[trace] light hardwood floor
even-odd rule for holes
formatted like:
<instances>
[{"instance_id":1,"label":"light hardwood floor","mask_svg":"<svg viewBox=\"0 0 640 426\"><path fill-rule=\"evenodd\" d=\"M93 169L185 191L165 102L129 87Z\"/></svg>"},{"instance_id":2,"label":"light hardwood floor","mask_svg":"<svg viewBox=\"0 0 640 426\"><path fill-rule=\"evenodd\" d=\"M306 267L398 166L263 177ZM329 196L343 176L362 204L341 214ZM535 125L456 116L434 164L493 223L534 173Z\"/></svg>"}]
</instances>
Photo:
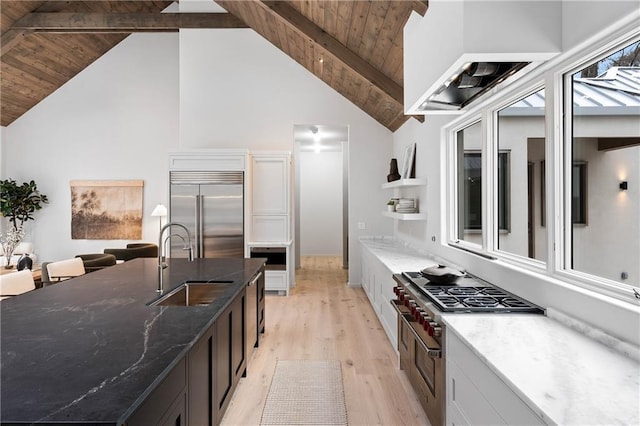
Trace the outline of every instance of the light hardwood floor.
<instances>
[{"instance_id":1,"label":"light hardwood floor","mask_svg":"<svg viewBox=\"0 0 640 426\"><path fill-rule=\"evenodd\" d=\"M315 359L320 360L337 359L341 361L349 425L430 425L404 374L398 369L397 355L362 289L346 287L347 273L341 266L341 257L303 257L296 278L296 286L288 296L266 295L266 332L250 363L247 376L241 380L223 420L222 425L259 425L263 408L275 368L277 360Z\"/></svg>"}]
</instances>

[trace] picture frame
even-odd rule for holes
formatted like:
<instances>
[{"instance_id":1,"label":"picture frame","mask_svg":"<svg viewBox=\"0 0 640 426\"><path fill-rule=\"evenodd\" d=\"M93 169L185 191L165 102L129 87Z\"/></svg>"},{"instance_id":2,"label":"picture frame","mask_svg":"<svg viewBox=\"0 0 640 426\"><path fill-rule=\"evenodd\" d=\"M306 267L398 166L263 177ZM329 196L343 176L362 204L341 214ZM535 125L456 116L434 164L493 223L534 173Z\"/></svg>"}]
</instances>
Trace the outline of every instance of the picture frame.
<instances>
[{"instance_id":1,"label":"picture frame","mask_svg":"<svg viewBox=\"0 0 640 426\"><path fill-rule=\"evenodd\" d=\"M142 236L142 224L143 192L144 182L140 180L71 180L70 184L71 196L71 239L76 240L140 240Z\"/></svg>"},{"instance_id":2,"label":"picture frame","mask_svg":"<svg viewBox=\"0 0 640 426\"><path fill-rule=\"evenodd\" d=\"M416 144L414 143L406 146L404 151L402 167L401 174L402 179L406 179L410 178L415 177L415 158Z\"/></svg>"}]
</instances>

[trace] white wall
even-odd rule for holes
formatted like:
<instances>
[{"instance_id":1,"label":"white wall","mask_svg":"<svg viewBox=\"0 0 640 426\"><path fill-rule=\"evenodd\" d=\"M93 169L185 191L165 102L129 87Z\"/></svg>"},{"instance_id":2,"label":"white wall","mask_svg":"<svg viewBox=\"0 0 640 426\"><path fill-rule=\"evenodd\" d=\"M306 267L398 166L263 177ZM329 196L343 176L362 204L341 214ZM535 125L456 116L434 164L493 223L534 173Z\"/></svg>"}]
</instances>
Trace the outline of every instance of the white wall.
<instances>
[{"instance_id":1,"label":"white wall","mask_svg":"<svg viewBox=\"0 0 640 426\"><path fill-rule=\"evenodd\" d=\"M6 131L6 127L4 126L0 126L0 178L5 179L5 149Z\"/></svg>"},{"instance_id":2,"label":"white wall","mask_svg":"<svg viewBox=\"0 0 640 426\"><path fill-rule=\"evenodd\" d=\"M83 241L70 239L70 198L69 181L75 179L141 179L145 180L143 240L157 241L158 220L148 216L158 202L167 203L168 153L195 148L238 148L254 150L293 150L293 123L320 123L345 125L350 127L349 155L350 239L355 242L360 235L391 235L392 224L378 213L387 200L379 185L385 181L392 145L392 133L250 29L188 30L177 34L136 34L128 38L8 127L3 143L6 147L7 175L18 180L34 179L50 202L27 227L28 239L33 242L42 261L63 259L80 253L101 252L106 247L123 246L125 241ZM351 243L350 248L350 283L360 284L359 245ZM358 230L357 222L366 223L366 230Z\"/></svg>"},{"instance_id":3,"label":"white wall","mask_svg":"<svg viewBox=\"0 0 640 426\"><path fill-rule=\"evenodd\" d=\"M445 164L444 152L441 152L440 135L441 128L450 122L453 116L430 116L422 124L414 120L409 121L394 133L394 156L401 160L404 147L410 143L416 143L416 178L426 178L427 182L426 188L421 187L404 189L402 193L408 197L416 197L419 201L419 208L422 213L427 213L427 221L395 221L395 236L415 246L429 248L433 246L439 246L444 236L442 219L445 207L442 199L444 176L444 168L440 166ZM432 236L436 241L432 243Z\"/></svg>"},{"instance_id":4,"label":"white wall","mask_svg":"<svg viewBox=\"0 0 640 426\"><path fill-rule=\"evenodd\" d=\"M380 186L385 182L392 148L392 133L385 128L252 30L242 29L220 30L182 30L180 37L180 141L181 149L212 148L240 148L252 150L281 150L294 151L294 125L301 123L322 123L326 125L344 125L349 127L349 255L350 262L349 281L352 285L360 285L360 260L358 238L362 235L391 235L392 223L379 214L388 199ZM358 230L358 222L365 222L366 230Z\"/></svg>"},{"instance_id":5,"label":"white wall","mask_svg":"<svg viewBox=\"0 0 640 426\"><path fill-rule=\"evenodd\" d=\"M586 40L602 31L608 31L610 25L614 24L619 20L627 18L640 9L640 1L636 0L562 0L562 39L563 51L568 51Z\"/></svg>"},{"instance_id":6,"label":"white wall","mask_svg":"<svg viewBox=\"0 0 640 426\"><path fill-rule=\"evenodd\" d=\"M82 240L71 240L70 180L79 179L85 180L144 179L143 240L157 242L158 220L149 216L156 203L167 203L168 152L176 150L178 140L178 36L174 34L137 34L129 37L7 127L5 140L6 176L22 181L35 180L40 191L48 196L50 203L34 215L36 220L26 223L27 240L32 241L40 260L49 261L71 257L81 253L100 253L106 247L123 247L126 241Z\"/></svg>"},{"instance_id":7,"label":"white wall","mask_svg":"<svg viewBox=\"0 0 640 426\"><path fill-rule=\"evenodd\" d=\"M343 165L342 152L329 151L313 152L303 151L299 153L300 179L300 252L302 256L342 256L342 227Z\"/></svg>"}]
</instances>

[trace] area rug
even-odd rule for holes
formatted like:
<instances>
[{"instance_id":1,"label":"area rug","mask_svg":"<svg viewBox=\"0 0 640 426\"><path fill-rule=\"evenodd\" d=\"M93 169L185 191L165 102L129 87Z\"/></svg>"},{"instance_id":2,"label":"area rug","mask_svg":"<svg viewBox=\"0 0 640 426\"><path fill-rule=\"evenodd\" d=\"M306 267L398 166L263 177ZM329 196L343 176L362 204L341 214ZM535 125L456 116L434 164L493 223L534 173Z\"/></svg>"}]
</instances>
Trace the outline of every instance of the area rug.
<instances>
[{"instance_id":1,"label":"area rug","mask_svg":"<svg viewBox=\"0 0 640 426\"><path fill-rule=\"evenodd\" d=\"M278 360L262 414L261 425L347 425L347 416L340 360Z\"/></svg>"}]
</instances>

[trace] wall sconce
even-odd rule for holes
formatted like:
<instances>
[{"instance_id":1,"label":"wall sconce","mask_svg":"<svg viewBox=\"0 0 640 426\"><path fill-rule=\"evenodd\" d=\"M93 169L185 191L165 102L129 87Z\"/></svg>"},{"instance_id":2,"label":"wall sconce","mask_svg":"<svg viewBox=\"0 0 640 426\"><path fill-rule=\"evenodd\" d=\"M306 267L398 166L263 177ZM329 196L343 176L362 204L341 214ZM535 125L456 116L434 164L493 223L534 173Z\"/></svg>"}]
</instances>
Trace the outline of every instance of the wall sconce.
<instances>
[{"instance_id":1,"label":"wall sconce","mask_svg":"<svg viewBox=\"0 0 640 426\"><path fill-rule=\"evenodd\" d=\"M620 190L628 190L628 182L626 181L621 181L619 185Z\"/></svg>"},{"instance_id":2,"label":"wall sconce","mask_svg":"<svg viewBox=\"0 0 640 426\"><path fill-rule=\"evenodd\" d=\"M162 204L158 204L154 209L151 214L152 217L159 217L160 223L160 230L162 230L162 217L166 217L167 215L167 208Z\"/></svg>"}]
</instances>

